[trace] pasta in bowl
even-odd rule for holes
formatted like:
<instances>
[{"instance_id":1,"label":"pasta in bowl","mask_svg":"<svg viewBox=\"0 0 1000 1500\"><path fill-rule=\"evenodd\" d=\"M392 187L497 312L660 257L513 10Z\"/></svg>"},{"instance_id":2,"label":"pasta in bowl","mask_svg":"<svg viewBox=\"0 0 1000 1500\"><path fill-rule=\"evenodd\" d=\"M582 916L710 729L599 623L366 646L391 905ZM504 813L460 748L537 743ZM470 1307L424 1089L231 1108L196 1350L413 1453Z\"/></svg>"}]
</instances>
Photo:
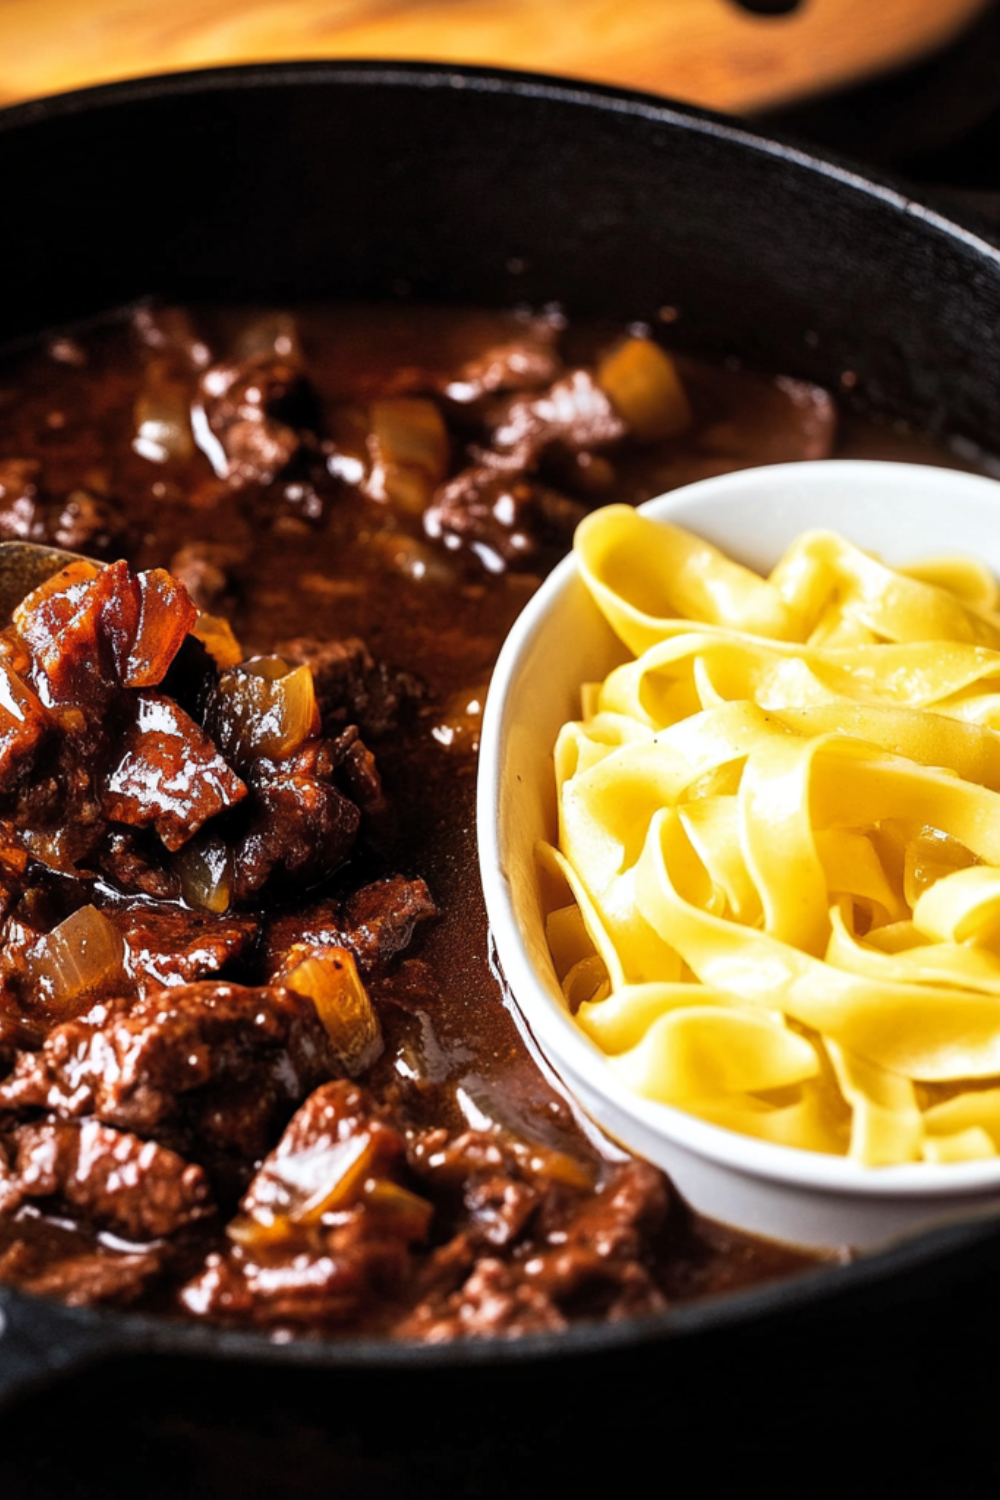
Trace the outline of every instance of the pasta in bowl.
<instances>
[{"instance_id":1,"label":"pasta in bowl","mask_svg":"<svg viewBox=\"0 0 1000 1500\"><path fill-rule=\"evenodd\" d=\"M752 1230L812 1245L870 1244L930 1221L1000 1204L1000 744L996 735L1000 629L994 572L1000 572L995 481L922 466L836 461L740 472L678 490L634 512L621 506L594 513L581 529L577 548L522 614L499 662L484 724L479 816L484 887L500 963L529 1028L570 1091L612 1136L666 1168L696 1208Z\"/></svg>"}]
</instances>

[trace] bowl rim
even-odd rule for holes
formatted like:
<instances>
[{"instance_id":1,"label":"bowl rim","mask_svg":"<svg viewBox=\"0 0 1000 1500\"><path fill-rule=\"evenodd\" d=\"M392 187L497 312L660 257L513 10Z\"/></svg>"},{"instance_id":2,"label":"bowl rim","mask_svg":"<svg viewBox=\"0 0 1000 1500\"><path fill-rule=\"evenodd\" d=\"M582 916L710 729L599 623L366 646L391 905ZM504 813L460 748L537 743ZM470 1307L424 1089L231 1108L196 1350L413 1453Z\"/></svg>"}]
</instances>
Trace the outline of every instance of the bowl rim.
<instances>
[{"instance_id":1,"label":"bowl rim","mask_svg":"<svg viewBox=\"0 0 1000 1500\"><path fill-rule=\"evenodd\" d=\"M641 1098L617 1078L600 1049L577 1025L537 973L524 937L501 843L500 813L509 692L529 651L546 632L579 571L572 552L550 574L519 615L500 652L485 705L480 753L477 811L480 870L491 933L508 990L545 1057L573 1094L573 1077L638 1124L711 1163L792 1188L807 1188L830 1196L937 1201L1000 1193L1000 1158L942 1164L917 1162L869 1169L846 1158L760 1140L700 1119L674 1106ZM1000 507L1000 480L935 466L862 459L832 459L754 467L698 481L654 498L637 508L640 513L659 520L739 495L763 482L792 487L822 471L860 481L881 470L883 479L906 478L926 487L942 474L971 503Z\"/></svg>"}]
</instances>

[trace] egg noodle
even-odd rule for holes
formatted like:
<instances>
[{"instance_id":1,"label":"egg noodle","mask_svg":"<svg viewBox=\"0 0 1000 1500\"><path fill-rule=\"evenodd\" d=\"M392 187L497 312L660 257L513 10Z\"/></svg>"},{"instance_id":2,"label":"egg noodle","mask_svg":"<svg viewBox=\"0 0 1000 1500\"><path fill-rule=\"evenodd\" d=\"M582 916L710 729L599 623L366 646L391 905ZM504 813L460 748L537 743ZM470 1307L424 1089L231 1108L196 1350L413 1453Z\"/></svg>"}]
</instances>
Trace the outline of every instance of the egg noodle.
<instances>
[{"instance_id":1,"label":"egg noodle","mask_svg":"<svg viewBox=\"0 0 1000 1500\"><path fill-rule=\"evenodd\" d=\"M542 864L565 893L546 919L550 947L569 1007L622 1079L638 1093L755 1137L880 1165L968 1160L1000 1154L1000 591L987 569L965 559L939 558L893 570L830 531L800 536L765 580L680 528L611 505L585 519L574 542L583 577L610 625L637 658L583 689L583 719L563 727L555 749L560 848L541 847Z\"/></svg>"}]
</instances>

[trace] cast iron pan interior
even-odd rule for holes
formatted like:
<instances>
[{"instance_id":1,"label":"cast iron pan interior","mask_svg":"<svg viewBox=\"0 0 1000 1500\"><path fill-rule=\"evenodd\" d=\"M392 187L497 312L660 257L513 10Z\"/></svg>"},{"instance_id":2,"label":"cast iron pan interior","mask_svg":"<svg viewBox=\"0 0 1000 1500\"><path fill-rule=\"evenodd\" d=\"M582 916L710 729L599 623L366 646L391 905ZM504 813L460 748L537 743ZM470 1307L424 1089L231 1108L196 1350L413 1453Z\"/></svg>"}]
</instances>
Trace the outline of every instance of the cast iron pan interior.
<instances>
[{"instance_id":1,"label":"cast iron pan interior","mask_svg":"<svg viewBox=\"0 0 1000 1500\"><path fill-rule=\"evenodd\" d=\"M23 105L0 113L0 173L7 213L0 344L155 293L189 299L387 298L494 305L561 303L570 314L651 320L664 304L679 309L678 342L837 386L843 370L857 374L856 399L928 429L991 447L1000 403L1000 251L885 184L713 116L645 96L524 74L416 65L310 63L220 70L116 85ZM69 1309L0 1288L0 1399L74 1365L115 1352L153 1349L330 1366L475 1364L599 1350L800 1311L826 1299L862 1299L997 1251L1000 1224L986 1218L945 1229L858 1261L617 1327L597 1326L505 1343L426 1347L375 1341L290 1343L106 1311Z\"/></svg>"}]
</instances>

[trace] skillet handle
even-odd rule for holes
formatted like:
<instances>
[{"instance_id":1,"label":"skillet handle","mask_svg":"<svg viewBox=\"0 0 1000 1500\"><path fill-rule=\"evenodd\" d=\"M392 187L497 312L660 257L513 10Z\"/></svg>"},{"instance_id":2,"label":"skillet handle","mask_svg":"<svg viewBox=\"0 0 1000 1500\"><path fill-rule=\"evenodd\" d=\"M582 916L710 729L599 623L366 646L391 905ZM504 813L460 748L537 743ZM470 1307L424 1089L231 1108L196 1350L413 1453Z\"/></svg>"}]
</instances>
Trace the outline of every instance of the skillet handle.
<instances>
[{"instance_id":1,"label":"skillet handle","mask_svg":"<svg viewBox=\"0 0 1000 1500\"><path fill-rule=\"evenodd\" d=\"M119 1350L127 1340L109 1331L106 1323L96 1317L92 1310L71 1308L40 1298L28 1296L11 1287L0 1285L0 1407L38 1386Z\"/></svg>"}]
</instances>

